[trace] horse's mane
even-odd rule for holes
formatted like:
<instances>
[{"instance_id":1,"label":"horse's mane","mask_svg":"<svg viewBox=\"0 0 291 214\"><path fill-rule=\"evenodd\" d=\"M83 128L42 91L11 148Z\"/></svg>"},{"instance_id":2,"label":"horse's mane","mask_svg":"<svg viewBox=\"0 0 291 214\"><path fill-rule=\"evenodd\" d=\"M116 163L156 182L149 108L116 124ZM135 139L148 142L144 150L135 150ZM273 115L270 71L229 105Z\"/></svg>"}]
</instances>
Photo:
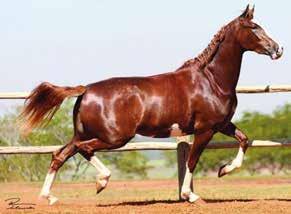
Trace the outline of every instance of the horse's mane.
<instances>
[{"instance_id":1,"label":"horse's mane","mask_svg":"<svg viewBox=\"0 0 291 214\"><path fill-rule=\"evenodd\" d=\"M228 24L224 26L214 35L214 36L210 43L208 45L198 56L193 59L187 60L178 70L189 67L189 66L194 65L198 65L199 68L202 69L212 60L215 55L217 51L219 46L224 39L226 31L228 28L229 24Z\"/></svg>"}]
</instances>

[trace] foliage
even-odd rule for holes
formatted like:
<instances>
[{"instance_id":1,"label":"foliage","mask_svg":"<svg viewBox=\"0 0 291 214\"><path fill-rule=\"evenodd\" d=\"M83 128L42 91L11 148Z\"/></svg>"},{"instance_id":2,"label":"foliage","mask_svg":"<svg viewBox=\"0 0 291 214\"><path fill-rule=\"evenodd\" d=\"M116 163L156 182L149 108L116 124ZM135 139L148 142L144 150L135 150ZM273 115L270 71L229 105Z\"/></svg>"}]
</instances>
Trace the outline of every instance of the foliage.
<instances>
[{"instance_id":1,"label":"foliage","mask_svg":"<svg viewBox=\"0 0 291 214\"><path fill-rule=\"evenodd\" d=\"M72 105L71 103L66 103L62 109L56 114L54 119L51 124L48 125L46 129L40 129L33 132L26 138L20 136L16 122L16 118L19 111L4 115L0 120L0 145L13 146L26 146L30 145L34 146L47 145L53 145L62 144L67 141L71 135L70 124L71 121L70 116L71 116L68 110ZM51 155L5 155L0 157L0 166L1 172L0 177L0 181L12 181L19 180L34 181L43 180L47 172L49 164L51 159ZM65 165L62 170L65 171L69 169L71 165Z\"/></svg>"}]
</instances>

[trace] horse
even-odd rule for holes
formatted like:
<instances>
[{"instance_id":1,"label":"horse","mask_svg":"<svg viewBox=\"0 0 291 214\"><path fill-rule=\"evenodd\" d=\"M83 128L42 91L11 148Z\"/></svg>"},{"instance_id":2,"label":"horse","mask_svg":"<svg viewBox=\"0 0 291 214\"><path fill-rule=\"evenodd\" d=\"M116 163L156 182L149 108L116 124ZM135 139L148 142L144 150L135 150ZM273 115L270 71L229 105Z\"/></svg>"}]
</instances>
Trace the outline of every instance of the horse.
<instances>
[{"instance_id":1,"label":"horse","mask_svg":"<svg viewBox=\"0 0 291 214\"><path fill-rule=\"evenodd\" d=\"M221 177L241 167L245 153L248 147L248 137L231 122L237 105L236 86L239 78L243 54L248 51L253 51L259 54L268 55L274 60L282 57L283 49L275 41L268 36L261 26L253 21L254 9L248 5L243 13L221 28L208 45L196 58L187 61L175 71L158 75L143 77L112 78L84 86L68 87L57 86L47 82L42 83L34 89L26 99L23 110L20 116L22 123L22 131L27 134L34 128L38 127L51 120L54 114L60 107L65 98L76 96L77 97L73 110L74 135L69 143L53 153L51 163L40 194L40 198L47 200L50 205L54 204L59 199L50 193L57 172L62 165L72 156L79 153L96 168L96 187L98 194L107 186L111 172L94 154L97 150L110 150L122 147L137 134L158 138L166 138L172 136L181 136L194 134L195 138L190 150L186 166L186 171L181 192L181 197L190 202L204 201L190 189L190 185L195 168L201 154L215 133L219 132L236 139L240 145L237 155L233 161L220 167L217 175Z\"/></svg>"}]
</instances>

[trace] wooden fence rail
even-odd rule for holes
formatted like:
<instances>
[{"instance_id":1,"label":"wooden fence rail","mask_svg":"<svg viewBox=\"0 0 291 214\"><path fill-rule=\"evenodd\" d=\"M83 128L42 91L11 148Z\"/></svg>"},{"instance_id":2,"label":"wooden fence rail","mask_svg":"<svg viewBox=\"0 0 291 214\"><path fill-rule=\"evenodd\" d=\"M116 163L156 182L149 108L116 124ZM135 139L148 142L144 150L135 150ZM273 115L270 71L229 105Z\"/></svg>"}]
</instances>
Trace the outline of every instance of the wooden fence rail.
<instances>
[{"instance_id":1,"label":"wooden fence rail","mask_svg":"<svg viewBox=\"0 0 291 214\"><path fill-rule=\"evenodd\" d=\"M178 144L173 142L138 142L136 143L129 143L122 147L118 149L110 150L102 150L99 152L116 152L129 151L152 150L177 150ZM53 146L16 146L0 147L0 154L48 154L53 152L62 147L59 145L55 145ZM260 140L256 140L249 142L249 147L291 147L291 140L274 141ZM235 141L231 141L227 142L212 142L208 144L207 149L223 149L238 148L238 143Z\"/></svg>"},{"instance_id":2,"label":"wooden fence rail","mask_svg":"<svg viewBox=\"0 0 291 214\"><path fill-rule=\"evenodd\" d=\"M237 93L266 93L285 92L291 92L291 85L269 85L265 86L241 86L236 88ZM0 95L0 99L25 99L29 94L29 92L1 92Z\"/></svg>"}]
</instances>

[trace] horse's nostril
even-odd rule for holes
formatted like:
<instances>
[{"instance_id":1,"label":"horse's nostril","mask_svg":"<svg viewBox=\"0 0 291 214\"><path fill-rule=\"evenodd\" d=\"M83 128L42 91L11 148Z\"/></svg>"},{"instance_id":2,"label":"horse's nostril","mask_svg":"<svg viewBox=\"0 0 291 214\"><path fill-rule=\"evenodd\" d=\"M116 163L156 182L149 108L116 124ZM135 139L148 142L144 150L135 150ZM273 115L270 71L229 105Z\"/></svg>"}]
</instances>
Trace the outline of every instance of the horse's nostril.
<instances>
[{"instance_id":1,"label":"horse's nostril","mask_svg":"<svg viewBox=\"0 0 291 214\"><path fill-rule=\"evenodd\" d=\"M280 47L278 47L277 54L282 54L284 49L282 46Z\"/></svg>"}]
</instances>

